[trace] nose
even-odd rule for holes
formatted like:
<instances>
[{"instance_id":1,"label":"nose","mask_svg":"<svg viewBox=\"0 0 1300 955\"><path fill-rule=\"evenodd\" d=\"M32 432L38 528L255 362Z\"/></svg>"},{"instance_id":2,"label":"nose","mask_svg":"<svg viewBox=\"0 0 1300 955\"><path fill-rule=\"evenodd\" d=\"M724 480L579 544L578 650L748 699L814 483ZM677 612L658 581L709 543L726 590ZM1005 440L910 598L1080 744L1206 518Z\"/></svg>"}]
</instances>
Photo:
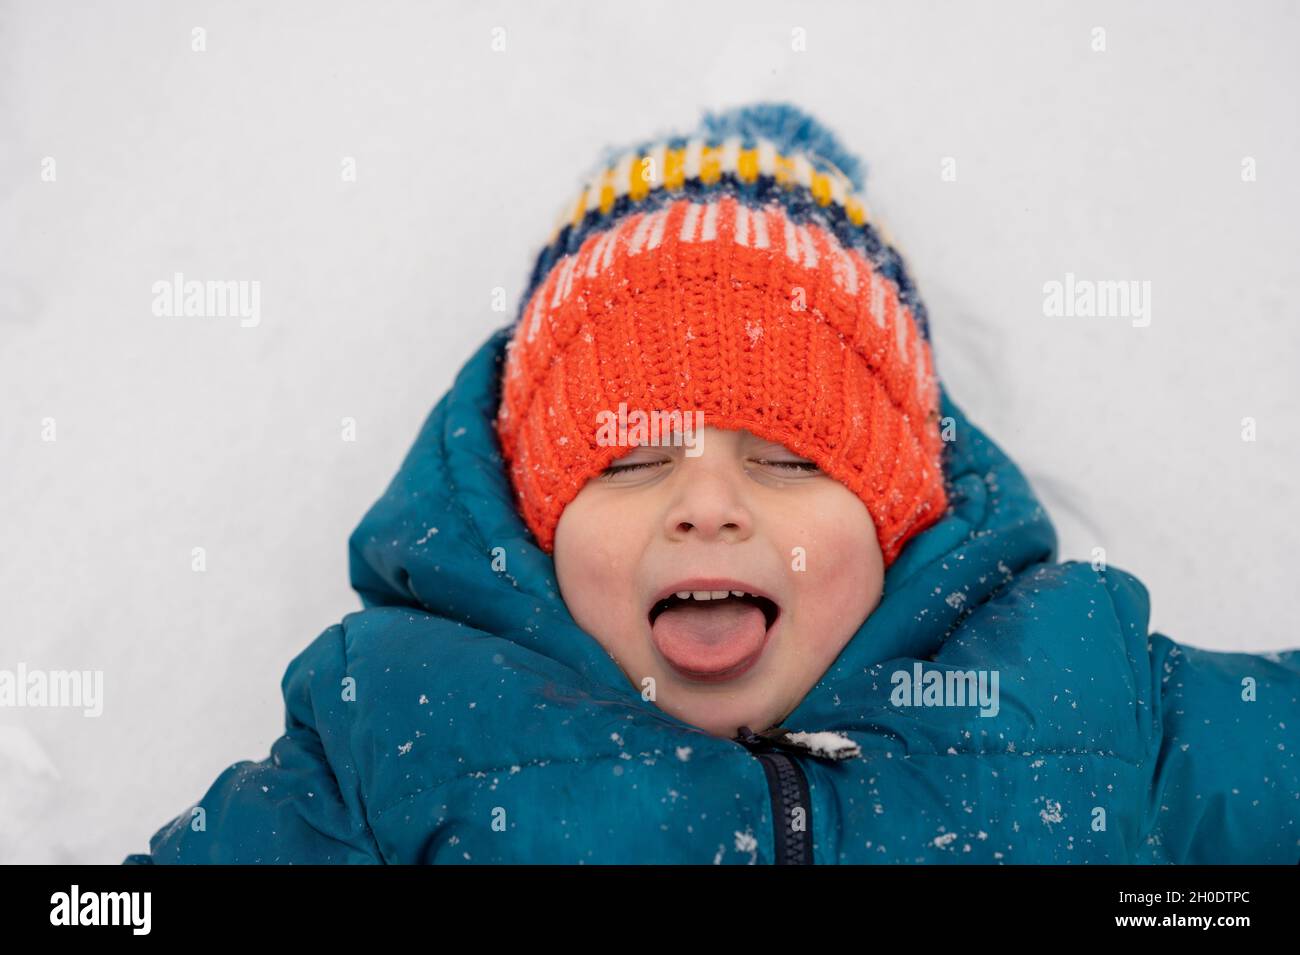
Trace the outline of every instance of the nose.
<instances>
[{"instance_id":1,"label":"nose","mask_svg":"<svg viewBox=\"0 0 1300 955\"><path fill-rule=\"evenodd\" d=\"M706 455L697 458L683 468L682 479L675 496L665 516L665 533L670 540L697 540L701 542L720 540L735 542L747 539L753 532L753 514L741 488L744 477L739 467L728 469L725 460L715 460L712 466L704 463Z\"/></svg>"}]
</instances>

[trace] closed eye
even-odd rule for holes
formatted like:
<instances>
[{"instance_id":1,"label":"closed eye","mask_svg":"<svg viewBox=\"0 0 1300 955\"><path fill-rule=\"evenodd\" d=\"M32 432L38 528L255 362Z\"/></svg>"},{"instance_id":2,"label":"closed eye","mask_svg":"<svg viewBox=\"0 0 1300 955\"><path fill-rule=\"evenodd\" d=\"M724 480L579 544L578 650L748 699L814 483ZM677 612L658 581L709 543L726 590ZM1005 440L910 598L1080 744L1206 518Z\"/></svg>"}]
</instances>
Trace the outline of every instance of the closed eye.
<instances>
[{"instance_id":1,"label":"closed eye","mask_svg":"<svg viewBox=\"0 0 1300 955\"><path fill-rule=\"evenodd\" d=\"M629 464L611 465L601 472L601 477L611 476L637 470L643 468L657 466L668 462L661 460Z\"/></svg>"},{"instance_id":2,"label":"closed eye","mask_svg":"<svg viewBox=\"0 0 1300 955\"><path fill-rule=\"evenodd\" d=\"M781 461L775 461L763 459L756 459L758 464L769 465L776 467L813 472L820 470L818 466L815 462Z\"/></svg>"}]
</instances>

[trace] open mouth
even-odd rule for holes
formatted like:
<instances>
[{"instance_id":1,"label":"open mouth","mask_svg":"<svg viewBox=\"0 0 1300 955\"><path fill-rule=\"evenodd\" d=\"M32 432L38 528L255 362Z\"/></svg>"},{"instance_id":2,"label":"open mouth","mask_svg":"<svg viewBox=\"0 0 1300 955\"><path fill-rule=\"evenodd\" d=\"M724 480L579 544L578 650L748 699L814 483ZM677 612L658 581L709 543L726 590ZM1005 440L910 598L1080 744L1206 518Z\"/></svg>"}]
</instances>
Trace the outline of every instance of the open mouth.
<instances>
[{"instance_id":1,"label":"open mouth","mask_svg":"<svg viewBox=\"0 0 1300 955\"><path fill-rule=\"evenodd\" d=\"M779 607L774 601L764 596L742 591L727 591L724 596L718 597L719 591L685 591L672 594L654 604L651 608L648 615L652 627L660 614L669 609L690 604L705 609L703 605L708 604L708 611L727 603L745 603L758 607L764 615L765 629L770 630L779 615Z\"/></svg>"},{"instance_id":2,"label":"open mouth","mask_svg":"<svg viewBox=\"0 0 1300 955\"><path fill-rule=\"evenodd\" d=\"M667 663L683 677L699 682L719 682L736 678L754 666L761 657L781 612L779 604L767 596L747 590L687 590L672 592L654 603L647 614L653 643Z\"/></svg>"}]
</instances>

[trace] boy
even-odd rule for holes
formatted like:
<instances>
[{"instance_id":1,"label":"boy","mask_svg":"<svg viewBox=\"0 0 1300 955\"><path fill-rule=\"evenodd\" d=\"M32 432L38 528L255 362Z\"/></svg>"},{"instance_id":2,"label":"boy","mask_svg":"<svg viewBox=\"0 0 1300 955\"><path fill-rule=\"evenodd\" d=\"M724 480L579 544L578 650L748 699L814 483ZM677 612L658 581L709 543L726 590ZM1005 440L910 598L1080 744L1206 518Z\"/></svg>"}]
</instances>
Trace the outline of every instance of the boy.
<instances>
[{"instance_id":1,"label":"boy","mask_svg":"<svg viewBox=\"0 0 1300 955\"><path fill-rule=\"evenodd\" d=\"M129 862L409 863L1295 862L1300 856L1300 652L1263 656L1202 652L1148 632L1148 592L1130 573L1056 559L1056 533L1019 469L953 405L936 376L924 308L898 254L865 213L859 164L817 121L789 104L758 104L706 117L694 133L606 156L537 259L516 324L491 336L434 409L394 481L351 536L352 583L367 607L323 631L285 673L286 729L265 761L236 763Z\"/></svg>"}]
</instances>

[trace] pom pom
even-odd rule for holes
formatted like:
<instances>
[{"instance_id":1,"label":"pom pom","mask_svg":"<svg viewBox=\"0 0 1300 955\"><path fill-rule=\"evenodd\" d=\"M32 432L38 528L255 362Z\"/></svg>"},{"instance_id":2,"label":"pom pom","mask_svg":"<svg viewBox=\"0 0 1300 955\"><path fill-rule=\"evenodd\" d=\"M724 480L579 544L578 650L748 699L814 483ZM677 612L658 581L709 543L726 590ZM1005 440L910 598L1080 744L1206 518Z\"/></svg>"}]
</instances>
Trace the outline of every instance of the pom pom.
<instances>
[{"instance_id":1,"label":"pom pom","mask_svg":"<svg viewBox=\"0 0 1300 955\"><path fill-rule=\"evenodd\" d=\"M833 132L808 113L791 103L783 102L758 102L717 112L705 111L696 134L718 141L734 135L747 140L760 137L771 140L782 154L805 152L816 167L818 158L827 160L847 176L852 183L855 193L864 189L865 167L861 160L842 145Z\"/></svg>"}]
</instances>

